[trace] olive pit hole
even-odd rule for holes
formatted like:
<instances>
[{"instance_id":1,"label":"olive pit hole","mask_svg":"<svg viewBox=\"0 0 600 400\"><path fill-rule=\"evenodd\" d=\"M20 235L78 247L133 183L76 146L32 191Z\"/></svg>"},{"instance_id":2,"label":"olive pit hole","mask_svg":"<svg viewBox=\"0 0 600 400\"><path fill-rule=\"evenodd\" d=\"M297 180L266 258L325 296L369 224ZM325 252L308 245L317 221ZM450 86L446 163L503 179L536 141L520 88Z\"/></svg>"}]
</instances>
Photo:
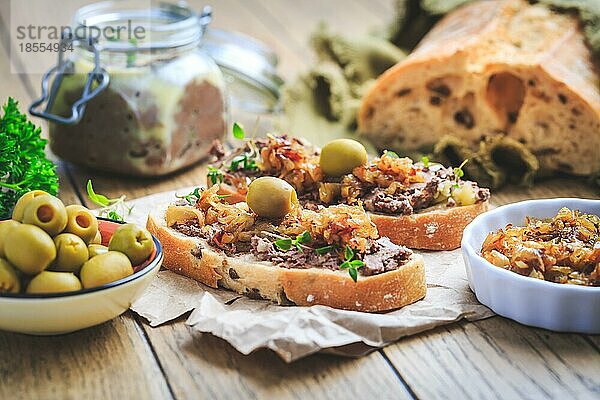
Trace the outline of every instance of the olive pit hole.
<instances>
[{"instance_id":1,"label":"olive pit hole","mask_svg":"<svg viewBox=\"0 0 600 400\"><path fill-rule=\"evenodd\" d=\"M91 224L90 218L86 215L83 215L81 214L76 216L75 220L78 226L82 227L83 228L88 228Z\"/></svg>"},{"instance_id":2,"label":"olive pit hole","mask_svg":"<svg viewBox=\"0 0 600 400\"><path fill-rule=\"evenodd\" d=\"M53 219L54 215L54 210L51 206L47 205L43 205L38 208L36 213L38 220L42 222L43 223L47 223L51 221Z\"/></svg>"},{"instance_id":3,"label":"olive pit hole","mask_svg":"<svg viewBox=\"0 0 600 400\"><path fill-rule=\"evenodd\" d=\"M516 123L519 113L524 101L525 93L525 86L522 80L513 74L506 72L499 72L490 76L488 82L486 90L486 100L488 104L496 113L501 120L507 125Z\"/></svg>"}]
</instances>

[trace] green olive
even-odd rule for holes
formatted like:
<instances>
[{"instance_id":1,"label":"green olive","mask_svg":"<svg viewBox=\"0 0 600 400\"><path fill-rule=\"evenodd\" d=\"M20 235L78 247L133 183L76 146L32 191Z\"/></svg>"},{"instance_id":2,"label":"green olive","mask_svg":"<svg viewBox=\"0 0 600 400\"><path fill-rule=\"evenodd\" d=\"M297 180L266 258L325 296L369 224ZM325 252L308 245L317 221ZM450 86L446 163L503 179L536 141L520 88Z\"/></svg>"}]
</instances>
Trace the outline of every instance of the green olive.
<instances>
[{"instance_id":1,"label":"green olive","mask_svg":"<svg viewBox=\"0 0 600 400\"><path fill-rule=\"evenodd\" d=\"M34 190L29 192L28 192L21 196L18 200L13 209L12 215L12 219L23 223L23 216L25 208L30 201L36 197L43 195L50 195L46 192L41 190Z\"/></svg>"},{"instance_id":2,"label":"green olive","mask_svg":"<svg viewBox=\"0 0 600 400\"><path fill-rule=\"evenodd\" d=\"M15 269L9 262L4 259L0 258L0 293L18 293L20 290L20 281Z\"/></svg>"},{"instance_id":3,"label":"green olive","mask_svg":"<svg viewBox=\"0 0 600 400\"><path fill-rule=\"evenodd\" d=\"M102 236L100 230L98 230L95 236L90 242L89 244L97 244L101 245L102 243Z\"/></svg>"},{"instance_id":4,"label":"green olive","mask_svg":"<svg viewBox=\"0 0 600 400\"><path fill-rule=\"evenodd\" d=\"M110 251L118 251L127 255L133 265L139 265L148 259L154 248L154 245L152 237L149 231L134 224L125 224L116 229L110 240L108 247Z\"/></svg>"},{"instance_id":5,"label":"green olive","mask_svg":"<svg viewBox=\"0 0 600 400\"><path fill-rule=\"evenodd\" d=\"M49 195L40 195L29 201L25 208L23 216L23 223L35 225L41 228L51 236L54 236L63 231L67 224L67 213L64 204L56 197Z\"/></svg>"},{"instance_id":6,"label":"green olive","mask_svg":"<svg viewBox=\"0 0 600 400\"><path fill-rule=\"evenodd\" d=\"M327 143L322 149L320 157L320 165L324 174L331 177L339 177L343 175L351 173L355 167L366 164L368 159L365 147L360 143L352 139L337 139Z\"/></svg>"},{"instance_id":7,"label":"green olive","mask_svg":"<svg viewBox=\"0 0 600 400\"><path fill-rule=\"evenodd\" d=\"M26 274L33 275L43 271L56 258L56 248L52 239L47 233L37 226L25 224L22 224L11 229L10 234L5 237L4 244L4 250L7 260L18 269Z\"/></svg>"},{"instance_id":8,"label":"green olive","mask_svg":"<svg viewBox=\"0 0 600 400\"><path fill-rule=\"evenodd\" d=\"M5 257L4 248L4 239L6 236L9 230L10 230L14 227L19 225L21 224L17 221L13 220L7 220L3 221L0 221L0 257Z\"/></svg>"},{"instance_id":9,"label":"green olive","mask_svg":"<svg viewBox=\"0 0 600 400\"><path fill-rule=\"evenodd\" d=\"M133 274L133 269L129 258L123 253L115 251L108 251L107 253L96 255L86 262L81 269L80 274L81 280L84 288L90 288L100 286L126 277Z\"/></svg>"},{"instance_id":10,"label":"green olive","mask_svg":"<svg viewBox=\"0 0 600 400\"><path fill-rule=\"evenodd\" d=\"M89 258L91 258L97 255L102 254L103 254L109 251L108 247L98 244L92 244L88 245Z\"/></svg>"},{"instance_id":11,"label":"green olive","mask_svg":"<svg viewBox=\"0 0 600 400\"><path fill-rule=\"evenodd\" d=\"M260 177L252 182L248 188L246 201L251 210L258 215L265 218L282 218L298 205L297 195L295 189L287 182L281 179L274 177Z\"/></svg>"},{"instance_id":12,"label":"green olive","mask_svg":"<svg viewBox=\"0 0 600 400\"><path fill-rule=\"evenodd\" d=\"M63 272L43 271L34 277L29 283L26 290L27 293L57 293L81 290L82 286L78 278L72 272Z\"/></svg>"},{"instance_id":13,"label":"green olive","mask_svg":"<svg viewBox=\"0 0 600 400\"><path fill-rule=\"evenodd\" d=\"M56 247L57 253L56 258L50 268L55 271L68 272L72 272L77 273L83 264L88 260L89 256L88 248L83 240L77 235L70 233L61 233L54 238L54 242Z\"/></svg>"},{"instance_id":14,"label":"green olive","mask_svg":"<svg viewBox=\"0 0 600 400\"><path fill-rule=\"evenodd\" d=\"M86 207L79 205L70 205L66 207L67 217L67 224L64 232L72 233L78 236L87 244L94 240L98 232L98 220Z\"/></svg>"}]
</instances>

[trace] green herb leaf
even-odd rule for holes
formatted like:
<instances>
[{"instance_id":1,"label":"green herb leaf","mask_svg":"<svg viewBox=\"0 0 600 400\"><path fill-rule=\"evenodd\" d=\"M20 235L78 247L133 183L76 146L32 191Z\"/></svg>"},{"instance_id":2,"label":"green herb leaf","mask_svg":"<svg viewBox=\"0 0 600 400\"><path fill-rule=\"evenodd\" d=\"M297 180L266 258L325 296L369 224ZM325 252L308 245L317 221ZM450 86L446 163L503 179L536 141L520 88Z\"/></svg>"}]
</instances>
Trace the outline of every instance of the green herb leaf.
<instances>
[{"instance_id":1,"label":"green herb leaf","mask_svg":"<svg viewBox=\"0 0 600 400\"><path fill-rule=\"evenodd\" d=\"M223 181L223 173L220 169L210 166L209 165L207 175L213 185L224 182Z\"/></svg>"},{"instance_id":2,"label":"green herb leaf","mask_svg":"<svg viewBox=\"0 0 600 400\"><path fill-rule=\"evenodd\" d=\"M459 165L461 166L454 168L454 173L457 181L464 176L464 172L462 168L463 168L465 164L470 160L466 159Z\"/></svg>"},{"instance_id":3,"label":"green herb leaf","mask_svg":"<svg viewBox=\"0 0 600 400\"><path fill-rule=\"evenodd\" d=\"M315 249L315 251L318 255L322 255L327 253L335 249L335 246L331 245L327 245L329 246L326 246Z\"/></svg>"},{"instance_id":4,"label":"green herb leaf","mask_svg":"<svg viewBox=\"0 0 600 400\"><path fill-rule=\"evenodd\" d=\"M354 252L350 246L346 245L344 249L344 257L346 261L350 261L354 256Z\"/></svg>"},{"instance_id":5,"label":"green herb leaf","mask_svg":"<svg viewBox=\"0 0 600 400\"><path fill-rule=\"evenodd\" d=\"M217 195L218 200L219 199L223 199L227 198L231 196L231 194L227 194L223 195Z\"/></svg>"},{"instance_id":6,"label":"green herb leaf","mask_svg":"<svg viewBox=\"0 0 600 400\"><path fill-rule=\"evenodd\" d=\"M399 158L398 154L392 151L385 150L384 152L384 156L387 156L391 158Z\"/></svg>"},{"instance_id":7,"label":"green herb leaf","mask_svg":"<svg viewBox=\"0 0 600 400\"><path fill-rule=\"evenodd\" d=\"M345 261L340 265L340 269L347 269L351 267L351 265L349 261Z\"/></svg>"},{"instance_id":8,"label":"green herb leaf","mask_svg":"<svg viewBox=\"0 0 600 400\"><path fill-rule=\"evenodd\" d=\"M429 165L430 161L428 157L427 156L423 156L421 159L422 162L425 168L429 168Z\"/></svg>"},{"instance_id":9,"label":"green herb leaf","mask_svg":"<svg viewBox=\"0 0 600 400\"><path fill-rule=\"evenodd\" d=\"M97 205L104 207L108 206L110 204L110 200L105 196L100 194L95 193L93 188L92 181L88 179L86 188L88 196L91 201Z\"/></svg>"},{"instance_id":10,"label":"green herb leaf","mask_svg":"<svg viewBox=\"0 0 600 400\"><path fill-rule=\"evenodd\" d=\"M296 241L301 244L310 243L312 240L312 238L309 232L308 231L304 231L301 235L298 235Z\"/></svg>"},{"instance_id":11,"label":"green herb leaf","mask_svg":"<svg viewBox=\"0 0 600 400\"><path fill-rule=\"evenodd\" d=\"M53 195L57 195L58 187L58 178L56 174L56 166L47 159L44 151L47 141L40 137L41 130L28 120L26 115L19 112L18 103L10 97L3 108L4 113L0 120L0 219L10 218L14 204L23 194L36 189L43 190Z\"/></svg>"},{"instance_id":12,"label":"green herb leaf","mask_svg":"<svg viewBox=\"0 0 600 400\"><path fill-rule=\"evenodd\" d=\"M243 140L245 136L245 133L243 128L236 122L234 122L233 127L233 136L237 139Z\"/></svg>"},{"instance_id":13,"label":"green herb leaf","mask_svg":"<svg viewBox=\"0 0 600 400\"><path fill-rule=\"evenodd\" d=\"M125 211L130 214L134 206L129 206L125 204L125 197L124 195L117 198L111 199L101 194L95 193L91 180L88 180L86 189L90 200L97 205L102 207L99 212L99 216L106 216L113 220L123 222L125 218L120 214Z\"/></svg>"},{"instance_id":14,"label":"green herb leaf","mask_svg":"<svg viewBox=\"0 0 600 400\"><path fill-rule=\"evenodd\" d=\"M365 264L360 260L352 260L350 263L352 267L359 268L364 266Z\"/></svg>"},{"instance_id":15,"label":"green herb leaf","mask_svg":"<svg viewBox=\"0 0 600 400\"><path fill-rule=\"evenodd\" d=\"M274 244L279 250L286 251L290 250L292 246L292 239L290 238L283 238L285 239L280 239L275 241Z\"/></svg>"},{"instance_id":16,"label":"green herb leaf","mask_svg":"<svg viewBox=\"0 0 600 400\"><path fill-rule=\"evenodd\" d=\"M358 274L358 272L356 268L352 267L348 269L349 274L355 283L357 282Z\"/></svg>"}]
</instances>

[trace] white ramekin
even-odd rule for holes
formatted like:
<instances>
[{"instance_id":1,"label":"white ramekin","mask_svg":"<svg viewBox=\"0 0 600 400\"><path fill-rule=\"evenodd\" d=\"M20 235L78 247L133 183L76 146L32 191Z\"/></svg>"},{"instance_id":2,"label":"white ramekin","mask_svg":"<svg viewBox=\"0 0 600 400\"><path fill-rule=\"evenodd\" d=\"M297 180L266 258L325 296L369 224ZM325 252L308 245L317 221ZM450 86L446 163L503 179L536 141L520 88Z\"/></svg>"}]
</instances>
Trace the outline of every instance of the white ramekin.
<instances>
[{"instance_id":1,"label":"white ramekin","mask_svg":"<svg viewBox=\"0 0 600 400\"><path fill-rule=\"evenodd\" d=\"M523 324L557 331L596 334L600 333L600 287L587 287L549 282L524 276L495 266L480 256L481 246L485 238L489 233L505 227L509 223L519 226L524 225L526 216L546 218L555 216L559 208L566 207L588 213L600 215L600 200L589 200L573 198L556 198L524 201L503 206L478 216L465 228L461 246L470 286L479 301L500 315L514 320Z\"/></svg>"}]
</instances>

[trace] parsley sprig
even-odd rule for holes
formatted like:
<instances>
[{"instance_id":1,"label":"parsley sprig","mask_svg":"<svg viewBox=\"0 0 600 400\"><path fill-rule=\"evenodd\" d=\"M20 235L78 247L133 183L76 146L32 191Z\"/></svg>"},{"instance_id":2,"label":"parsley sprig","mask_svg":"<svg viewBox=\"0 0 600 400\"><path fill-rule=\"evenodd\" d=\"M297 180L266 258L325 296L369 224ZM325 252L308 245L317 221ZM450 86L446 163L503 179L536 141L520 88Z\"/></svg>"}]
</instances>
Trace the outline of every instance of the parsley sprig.
<instances>
[{"instance_id":1,"label":"parsley sprig","mask_svg":"<svg viewBox=\"0 0 600 400\"><path fill-rule=\"evenodd\" d=\"M304 231L301 235L297 235L295 239L292 239L288 237L282 238L275 241L274 244L279 250L285 251L289 251L293 247L297 248L299 251L303 251L303 245L312 242L312 237L308 231Z\"/></svg>"},{"instance_id":2,"label":"parsley sprig","mask_svg":"<svg viewBox=\"0 0 600 400\"><path fill-rule=\"evenodd\" d=\"M125 202L126 195L119 196L121 197L111 199L101 194L95 193L92 185L92 181L88 180L86 189L89 199L95 204L102 207L99 211L99 216L105 216L113 220L123 222L124 220L123 214L126 213L128 216L131 212L134 206L128 206Z\"/></svg>"},{"instance_id":3,"label":"parsley sprig","mask_svg":"<svg viewBox=\"0 0 600 400\"><path fill-rule=\"evenodd\" d=\"M235 156L227 168L229 171L234 172L240 169L245 170L257 170L258 166L256 162L256 158L258 154L258 151L253 141L249 139L248 144L251 150ZM236 122L234 122L232 132L234 137L240 140L244 140L246 135L242 126ZM216 171L215 174L216 179L210 178L215 184L218 177ZM209 177L211 171L209 169ZM222 183L222 175L220 178Z\"/></svg>"},{"instance_id":4,"label":"parsley sprig","mask_svg":"<svg viewBox=\"0 0 600 400\"><path fill-rule=\"evenodd\" d=\"M453 170L454 172L455 182L453 186L456 188L460 187L459 183L460 179L464 176L464 172L462 168L463 168L465 164L469 161L469 159L465 159L460 165L459 167L455 167Z\"/></svg>"},{"instance_id":5,"label":"parsley sprig","mask_svg":"<svg viewBox=\"0 0 600 400\"><path fill-rule=\"evenodd\" d=\"M14 99L9 98L7 104L3 107L4 113L0 120L0 220L10 218L13 206L22 195L32 190L39 189L56 196L58 189L58 178L55 165L47 159L44 151L47 141L40 137L41 129L28 120L26 116L19 111L18 104Z\"/></svg>"},{"instance_id":6,"label":"parsley sprig","mask_svg":"<svg viewBox=\"0 0 600 400\"><path fill-rule=\"evenodd\" d=\"M357 281L358 273L358 269L366 265L360 260L354 259L356 255L354 251L350 246L346 245L344 249L344 260L340 266L340 269L348 269L349 274L355 283Z\"/></svg>"}]
</instances>

